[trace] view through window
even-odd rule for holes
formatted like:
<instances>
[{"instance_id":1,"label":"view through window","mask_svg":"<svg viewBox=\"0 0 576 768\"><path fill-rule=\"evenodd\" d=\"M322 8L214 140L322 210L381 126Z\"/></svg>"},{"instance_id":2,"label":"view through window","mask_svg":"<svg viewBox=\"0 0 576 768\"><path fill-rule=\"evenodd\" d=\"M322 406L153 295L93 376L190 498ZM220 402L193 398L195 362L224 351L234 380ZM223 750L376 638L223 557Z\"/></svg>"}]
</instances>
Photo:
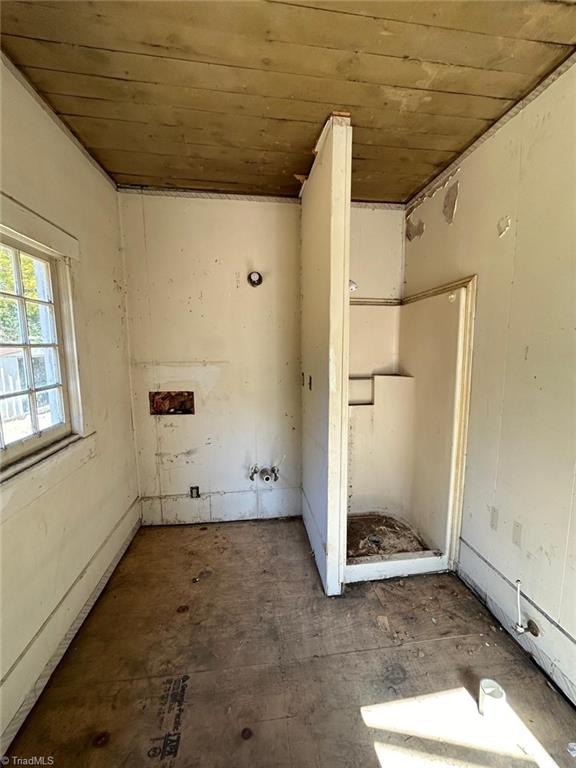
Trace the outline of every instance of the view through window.
<instances>
[{"instance_id":1,"label":"view through window","mask_svg":"<svg viewBox=\"0 0 576 768\"><path fill-rule=\"evenodd\" d=\"M16 445L25 446L30 442L30 449L34 450L59 435L66 424L65 394L57 308L55 300L55 272L49 259L31 255L22 250L2 244L0 248L0 447L4 452Z\"/></svg>"}]
</instances>

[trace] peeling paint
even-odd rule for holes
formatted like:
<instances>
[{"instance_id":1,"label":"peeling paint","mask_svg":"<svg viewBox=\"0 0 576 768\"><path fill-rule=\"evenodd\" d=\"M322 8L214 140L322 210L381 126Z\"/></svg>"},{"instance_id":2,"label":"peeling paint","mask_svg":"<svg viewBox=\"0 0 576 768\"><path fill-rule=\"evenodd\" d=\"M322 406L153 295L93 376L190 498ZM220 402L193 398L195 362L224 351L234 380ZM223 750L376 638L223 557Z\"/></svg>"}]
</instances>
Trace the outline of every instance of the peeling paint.
<instances>
[{"instance_id":1,"label":"peeling paint","mask_svg":"<svg viewBox=\"0 0 576 768\"><path fill-rule=\"evenodd\" d=\"M453 172L446 176L439 179L437 183L431 182L431 185L427 192L420 196L416 196L413 200L408 203L406 208L407 216L409 216L428 200L432 199L444 189L446 189L452 180L460 171L460 166L453 171Z\"/></svg>"},{"instance_id":2,"label":"peeling paint","mask_svg":"<svg viewBox=\"0 0 576 768\"><path fill-rule=\"evenodd\" d=\"M457 179L447 190L444 196L443 209L443 214L446 221L449 225L453 223L456 211L459 192L459 182Z\"/></svg>"},{"instance_id":3,"label":"peeling paint","mask_svg":"<svg viewBox=\"0 0 576 768\"><path fill-rule=\"evenodd\" d=\"M497 224L497 228L498 236L501 237L509 230L511 225L511 218L507 215L500 218Z\"/></svg>"},{"instance_id":4,"label":"peeling paint","mask_svg":"<svg viewBox=\"0 0 576 768\"><path fill-rule=\"evenodd\" d=\"M415 239L419 239L424 234L425 228L425 224L421 219L415 220L408 218L406 222L406 237L409 242Z\"/></svg>"}]
</instances>

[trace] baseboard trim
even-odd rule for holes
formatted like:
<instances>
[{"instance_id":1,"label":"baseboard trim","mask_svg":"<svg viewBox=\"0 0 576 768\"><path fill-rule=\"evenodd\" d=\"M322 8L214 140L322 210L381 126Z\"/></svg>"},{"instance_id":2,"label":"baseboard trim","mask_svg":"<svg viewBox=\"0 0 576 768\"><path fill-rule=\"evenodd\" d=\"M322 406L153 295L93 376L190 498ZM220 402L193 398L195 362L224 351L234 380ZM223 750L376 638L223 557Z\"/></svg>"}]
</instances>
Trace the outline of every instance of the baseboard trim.
<instances>
[{"instance_id":1,"label":"baseboard trim","mask_svg":"<svg viewBox=\"0 0 576 768\"><path fill-rule=\"evenodd\" d=\"M58 645L55 651L17 710L10 722L0 736L0 754L5 754L15 736L34 706L52 674L57 666L106 585L112 574L141 526L141 518L139 514L137 519L88 598ZM54 610L5 676L4 682L16 668L42 631L70 594L76 585L110 540L122 523L141 501L137 497L98 548Z\"/></svg>"},{"instance_id":2,"label":"baseboard trim","mask_svg":"<svg viewBox=\"0 0 576 768\"><path fill-rule=\"evenodd\" d=\"M576 669L576 645L572 637L526 595L522 596L522 611L524 620L533 619L540 629L540 634L537 638L526 632L520 635L514 631L515 622L516 590L511 581L465 541L461 539L461 552L457 571L460 578L478 597L515 641L526 651L570 701L576 705L576 680L567 677L571 670Z\"/></svg>"},{"instance_id":3,"label":"baseboard trim","mask_svg":"<svg viewBox=\"0 0 576 768\"><path fill-rule=\"evenodd\" d=\"M435 554L431 551L421 553L414 553L413 558L406 554L385 560L366 562L352 562L347 564L344 569L344 580L346 584L357 582L379 580L391 578L408 577L414 575L444 572L450 570L447 556Z\"/></svg>"},{"instance_id":4,"label":"baseboard trim","mask_svg":"<svg viewBox=\"0 0 576 768\"><path fill-rule=\"evenodd\" d=\"M142 522L143 526L193 524L215 522L232 522L246 520L271 519L297 516L301 514L300 487L267 487L240 491L216 492L203 493L197 498L192 498L187 494L167 494L160 496L145 496L141 497L142 509Z\"/></svg>"}]
</instances>

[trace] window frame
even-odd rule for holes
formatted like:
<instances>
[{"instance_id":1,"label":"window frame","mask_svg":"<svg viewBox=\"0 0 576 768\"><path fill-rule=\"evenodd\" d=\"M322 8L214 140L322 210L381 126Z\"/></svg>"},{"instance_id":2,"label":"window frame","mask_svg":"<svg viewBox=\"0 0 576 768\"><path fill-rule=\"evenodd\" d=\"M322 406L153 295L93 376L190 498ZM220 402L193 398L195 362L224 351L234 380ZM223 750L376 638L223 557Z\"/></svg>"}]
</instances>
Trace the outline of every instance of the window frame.
<instances>
[{"instance_id":1,"label":"window frame","mask_svg":"<svg viewBox=\"0 0 576 768\"><path fill-rule=\"evenodd\" d=\"M64 422L40 431L7 445L0 444L0 473L10 470L17 464L34 458L34 454L43 455L46 450L62 441L67 443L72 435L80 430L74 428L74 410L71 396L70 341L74 338L72 326L68 326L66 315L72 315L66 309L64 297L69 291L68 259L50 248L0 226L0 242L8 248L15 250L19 273L21 271L20 254L28 255L45 262L49 265L55 328L56 341L52 344L30 344L26 331L22 343L0 344L3 347L53 347L56 351L60 372L60 382ZM26 363L27 368L28 388L21 392L30 395L31 408L35 408L33 401L35 391L43 391L34 389L31 366ZM19 303L26 300L23 294L11 294L2 292L3 297L17 296ZM33 426L37 425L33 417Z\"/></svg>"}]
</instances>

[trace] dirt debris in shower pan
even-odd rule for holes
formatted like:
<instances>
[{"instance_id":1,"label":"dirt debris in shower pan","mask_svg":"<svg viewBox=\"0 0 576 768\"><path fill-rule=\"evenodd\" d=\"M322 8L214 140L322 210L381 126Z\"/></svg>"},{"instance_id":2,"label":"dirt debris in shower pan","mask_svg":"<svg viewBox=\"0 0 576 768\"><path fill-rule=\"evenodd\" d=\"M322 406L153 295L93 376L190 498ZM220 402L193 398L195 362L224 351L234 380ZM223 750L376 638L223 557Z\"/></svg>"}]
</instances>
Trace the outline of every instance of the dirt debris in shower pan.
<instances>
[{"instance_id":1,"label":"dirt debris in shower pan","mask_svg":"<svg viewBox=\"0 0 576 768\"><path fill-rule=\"evenodd\" d=\"M347 528L347 558L353 558L379 555L386 556L400 553L417 552L424 551L428 549L414 528L408 524L394 517L381 514L372 513L360 515L353 515L348 517Z\"/></svg>"}]
</instances>

